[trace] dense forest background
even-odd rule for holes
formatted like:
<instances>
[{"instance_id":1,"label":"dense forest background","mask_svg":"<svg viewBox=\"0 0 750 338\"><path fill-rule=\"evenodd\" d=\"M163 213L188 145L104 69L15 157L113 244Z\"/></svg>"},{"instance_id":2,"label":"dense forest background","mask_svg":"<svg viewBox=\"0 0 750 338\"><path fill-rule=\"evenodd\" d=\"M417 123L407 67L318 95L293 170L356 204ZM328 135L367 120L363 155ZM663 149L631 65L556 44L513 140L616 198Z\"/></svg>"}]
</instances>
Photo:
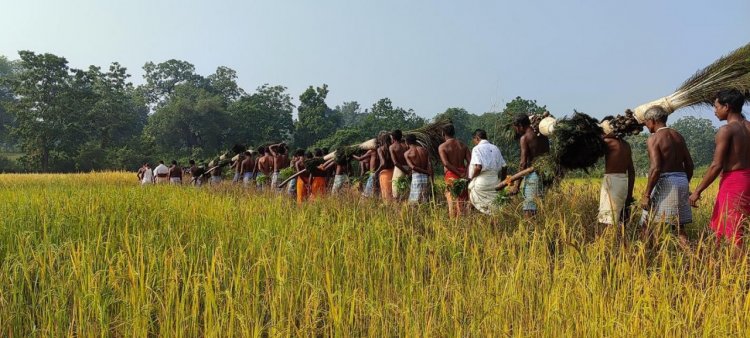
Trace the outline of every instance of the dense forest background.
<instances>
[{"instance_id":1,"label":"dense forest background","mask_svg":"<svg viewBox=\"0 0 750 338\"><path fill-rule=\"evenodd\" d=\"M0 172L71 172L101 170L136 170L143 162L176 159L185 164L188 159L207 160L225 152L237 142L251 147L284 140L296 148L330 148L357 143L373 137L381 130L414 129L431 122L410 109L398 106L386 97L365 108L355 100L332 104L326 101L330 89L326 84L312 85L299 95L299 106L293 104L292 96L283 85L263 85L249 92L238 86L236 72L229 67L219 66L213 74L198 75L192 63L174 59L159 63L147 62L144 66L143 84L134 86L126 68L115 62L104 68L92 65L85 69L72 69L65 58L57 55L21 51L16 61L0 55ZM517 97L500 110L480 113L470 112L460 107L448 107L442 112L421 112L423 116L434 114L434 119L448 117L455 123L459 138L468 143L472 131L478 127L487 130L492 142L498 145L509 162L517 163L518 147L507 127L513 116L519 113L540 113L547 107L533 99ZM711 163L715 128L708 118L684 117L669 124L685 136L697 167ZM637 170L642 174L649 168L645 142L647 135L642 134L627 138L632 145ZM566 112L551 112L559 116Z\"/></svg>"}]
</instances>

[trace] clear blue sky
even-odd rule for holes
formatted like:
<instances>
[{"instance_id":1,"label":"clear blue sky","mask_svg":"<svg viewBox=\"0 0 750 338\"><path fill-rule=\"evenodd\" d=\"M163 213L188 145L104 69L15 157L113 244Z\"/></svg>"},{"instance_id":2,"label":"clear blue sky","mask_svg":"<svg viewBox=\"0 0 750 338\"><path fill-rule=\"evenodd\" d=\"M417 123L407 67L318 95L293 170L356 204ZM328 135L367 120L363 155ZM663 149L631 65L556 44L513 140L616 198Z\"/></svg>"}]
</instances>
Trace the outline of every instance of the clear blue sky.
<instances>
[{"instance_id":1,"label":"clear blue sky","mask_svg":"<svg viewBox=\"0 0 750 338\"><path fill-rule=\"evenodd\" d=\"M684 79L722 55L750 41L750 0L707 1L678 0L662 1L399 1L388 0L366 1L194 1L130 0L126 1L84 0L17 0L0 5L0 54L16 59L18 50L49 52L67 57L73 67L104 66L115 60L129 68L134 84L142 83L142 65L148 61L159 62L176 57L195 64L199 73L207 75L223 64L238 71L240 85L249 92L263 83L286 85L295 100L307 86L327 83L331 90L328 101L330 107L354 99L367 108L381 97L390 97L396 106L414 109L420 116L431 117L449 107L463 107L476 114L499 109L516 96L538 100L558 116L570 113L574 108L597 117L613 114L671 93Z\"/></svg>"}]
</instances>

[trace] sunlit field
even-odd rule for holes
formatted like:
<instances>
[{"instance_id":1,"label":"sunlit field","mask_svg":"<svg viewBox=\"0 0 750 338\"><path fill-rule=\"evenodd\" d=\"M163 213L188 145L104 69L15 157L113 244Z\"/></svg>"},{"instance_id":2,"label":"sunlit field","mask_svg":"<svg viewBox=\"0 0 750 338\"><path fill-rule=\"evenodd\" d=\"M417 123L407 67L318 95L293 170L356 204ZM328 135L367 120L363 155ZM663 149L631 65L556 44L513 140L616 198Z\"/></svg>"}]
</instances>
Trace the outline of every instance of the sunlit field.
<instances>
[{"instance_id":1,"label":"sunlit field","mask_svg":"<svg viewBox=\"0 0 750 338\"><path fill-rule=\"evenodd\" d=\"M643 242L635 225L603 229L595 224L600 182L576 179L548 193L536 220L522 220L518 199L503 206L501 214L492 218L476 215L457 221L447 219L447 212L440 202L418 208L390 206L352 196L300 204L283 196L265 195L227 184L217 188L158 186L140 187L133 173L100 173L75 175L0 175L0 335L8 337L43 336L164 336L170 337L225 336L562 336L750 336L750 312L748 254L717 244L706 231L716 186L707 192L690 228L691 248L684 248L661 226L654 224L656 239ZM640 180L635 196L639 196L644 183Z\"/></svg>"}]
</instances>

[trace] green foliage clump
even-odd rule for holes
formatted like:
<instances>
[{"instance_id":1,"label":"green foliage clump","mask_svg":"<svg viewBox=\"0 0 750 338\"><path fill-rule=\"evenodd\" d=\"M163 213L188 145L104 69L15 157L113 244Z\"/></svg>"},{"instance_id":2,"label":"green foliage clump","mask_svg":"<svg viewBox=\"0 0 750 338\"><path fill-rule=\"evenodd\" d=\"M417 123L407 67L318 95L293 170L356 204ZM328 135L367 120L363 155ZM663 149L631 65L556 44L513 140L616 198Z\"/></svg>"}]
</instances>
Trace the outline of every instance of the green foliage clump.
<instances>
[{"instance_id":1,"label":"green foliage clump","mask_svg":"<svg viewBox=\"0 0 750 338\"><path fill-rule=\"evenodd\" d=\"M586 169L594 166L600 158L605 155L606 145L602 137L602 130L597 120L585 114L576 111L573 116L569 118L564 118L557 121L551 142L551 153L555 162L559 164L564 170Z\"/></svg>"}]
</instances>

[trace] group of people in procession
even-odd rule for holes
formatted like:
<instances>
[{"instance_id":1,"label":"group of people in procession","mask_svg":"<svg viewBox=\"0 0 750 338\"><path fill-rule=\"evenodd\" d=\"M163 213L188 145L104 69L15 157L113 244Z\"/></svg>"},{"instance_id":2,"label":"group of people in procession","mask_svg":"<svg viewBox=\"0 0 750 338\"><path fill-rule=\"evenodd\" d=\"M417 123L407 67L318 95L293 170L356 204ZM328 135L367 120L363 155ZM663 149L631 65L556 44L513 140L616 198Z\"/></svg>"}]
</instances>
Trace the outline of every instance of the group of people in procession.
<instances>
[{"instance_id":1,"label":"group of people in procession","mask_svg":"<svg viewBox=\"0 0 750 338\"><path fill-rule=\"evenodd\" d=\"M644 123L650 134L647 145L650 164L646 187L640 203L642 211L640 224L645 225L653 221L669 224L680 239L686 241L684 227L693 221L691 206L696 207L704 191L721 174L721 181L711 220L710 227L717 236L737 245L741 244L743 225L750 210L750 124L741 112L746 98L737 89L718 92L714 104L715 115L727 124L718 129L713 160L701 182L691 194L689 184L693 176L694 166L684 136L667 126L668 112L656 105L645 112ZM328 150L316 149L312 152L299 149L290 154L286 144L280 143L242 153L230 166L234 174L232 182L280 192L280 172L286 168L306 173L290 180L284 190L299 202L319 198L327 193L338 194L350 187L350 158L359 163L359 172L364 174L364 182L360 188L362 197L380 197L386 204L406 200L410 203L426 203L432 195L433 168L428 149L421 145L415 134L403 134L399 129L391 132L381 131L377 136L377 146L361 155L342 156L333 161L322 161ZM472 207L482 213L490 215L497 209L496 200L499 190L507 186L509 195L519 194L523 197L522 209L526 218L535 216L544 191L543 183L538 171L529 169L522 179L511 182L507 174L506 163L499 148L488 141L487 132L479 128L472 133L472 149L456 138L455 127L450 123L442 129L444 141L438 148L439 159L443 165L448 209L451 219L467 214ZM635 174L631 147L624 139L604 127L603 138L607 148L604 166L604 176L601 184L598 222L607 225L620 225L630 218L630 207L635 201L633 194ZM528 114L519 114L511 123L519 140L520 152L519 172L533 167L534 160L550 151L550 140L533 128ZM153 170L147 162L137 173L142 184L161 183L182 184L184 171L174 160L169 167L161 161ZM214 166L208 172L191 160L188 172L194 185L202 186L204 178L210 175L210 184L219 184L222 179L222 167ZM449 188L461 180L468 183L467 188L456 194ZM308 171L305 162L318 157L321 164ZM411 178L407 194L404 188L405 176ZM602 119L602 126L611 120L612 116Z\"/></svg>"}]
</instances>

